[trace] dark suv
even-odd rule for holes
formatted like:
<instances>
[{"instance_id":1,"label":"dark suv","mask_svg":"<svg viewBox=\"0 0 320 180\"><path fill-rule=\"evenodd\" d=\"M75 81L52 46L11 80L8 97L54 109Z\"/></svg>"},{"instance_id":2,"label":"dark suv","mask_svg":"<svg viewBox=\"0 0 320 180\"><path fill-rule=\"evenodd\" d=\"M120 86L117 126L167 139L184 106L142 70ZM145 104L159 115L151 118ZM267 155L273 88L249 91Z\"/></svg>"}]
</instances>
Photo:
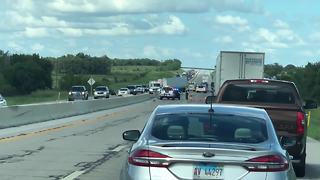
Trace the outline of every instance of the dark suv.
<instances>
[{"instance_id":1,"label":"dark suv","mask_svg":"<svg viewBox=\"0 0 320 180\"><path fill-rule=\"evenodd\" d=\"M72 86L70 90L68 95L68 99L69 101L73 101L77 99L84 100L88 100L88 91L87 91L85 86Z\"/></svg>"},{"instance_id":2,"label":"dark suv","mask_svg":"<svg viewBox=\"0 0 320 180\"><path fill-rule=\"evenodd\" d=\"M317 108L317 104L314 102L309 100L304 103L299 94L298 90L293 82L275 80L261 79L242 79L240 80L229 80L224 83L220 89L215 101L218 103L231 104L238 104L253 107L262 108L266 110L271 118L279 138L284 148L286 148L289 154L294 157L292 161L295 169L296 175L302 178L305 174L306 145L307 127L306 109L310 109Z\"/></svg>"}]
</instances>

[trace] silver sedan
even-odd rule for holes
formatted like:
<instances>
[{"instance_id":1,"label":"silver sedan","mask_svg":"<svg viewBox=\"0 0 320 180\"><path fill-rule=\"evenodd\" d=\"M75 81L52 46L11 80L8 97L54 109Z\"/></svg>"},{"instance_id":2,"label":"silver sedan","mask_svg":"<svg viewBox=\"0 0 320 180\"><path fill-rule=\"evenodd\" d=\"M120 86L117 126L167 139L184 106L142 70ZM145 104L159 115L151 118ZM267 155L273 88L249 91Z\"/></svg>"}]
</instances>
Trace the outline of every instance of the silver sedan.
<instances>
[{"instance_id":1,"label":"silver sedan","mask_svg":"<svg viewBox=\"0 0 320 180\"><path fill-rule=\"evenodd\" d=\"M152 114L141 134L138 130L130 130L123 133L123 138L134 142L121 173L121 179L134 180L151 180L204 179L218 179L233 180L237 179L248 180L275 180L296 179L288 153L282 147L279 142L271 121L265 110L245 107L240 107L221 105L213 105L212 108L208 105L168 105L157 107Z\"/></svg>"}]
</instances>

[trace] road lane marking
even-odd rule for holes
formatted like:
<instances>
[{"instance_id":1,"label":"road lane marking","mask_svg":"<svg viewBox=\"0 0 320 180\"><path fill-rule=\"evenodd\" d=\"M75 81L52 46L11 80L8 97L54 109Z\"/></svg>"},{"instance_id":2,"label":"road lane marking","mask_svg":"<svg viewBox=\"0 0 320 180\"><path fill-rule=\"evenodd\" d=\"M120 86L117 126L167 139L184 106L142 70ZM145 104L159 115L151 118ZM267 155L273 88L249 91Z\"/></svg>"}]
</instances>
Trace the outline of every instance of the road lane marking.
<instances>
[{"instance_id":1,"label":"road lane marking","mask_svg":"<svg viewBox=\"0 0 320 180\"><path fill-rule=\"evenodd\" d=\"M125 145L121 145L112 150L114 152L119 152L128 146Z\"/></svg>"},{"instance_id":2,"label":"road lane marking","mask_svg":"<svg viewBox=\"0 0 320 180\"><path fill-rule=\"evenodd\" d=\"M78 177L84 173L86 172L84 171L76 171L67 176L60 180L73 180Z\"/></svg>"}]
</instances>

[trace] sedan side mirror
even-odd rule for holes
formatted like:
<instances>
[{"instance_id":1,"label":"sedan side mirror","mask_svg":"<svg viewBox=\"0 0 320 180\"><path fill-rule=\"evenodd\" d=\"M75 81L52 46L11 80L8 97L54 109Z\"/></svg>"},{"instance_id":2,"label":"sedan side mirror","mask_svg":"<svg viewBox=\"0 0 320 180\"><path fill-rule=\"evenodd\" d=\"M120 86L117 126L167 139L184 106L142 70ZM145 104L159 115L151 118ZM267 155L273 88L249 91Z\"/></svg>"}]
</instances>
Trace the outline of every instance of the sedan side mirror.
<instances>
[{"instance_id":1,"label":"sedan side mirror","mask_svg":"<svg viewBox=\"0 0 320 180\"><path fill-rule=\"evenodd\" d=\"M210 104L215 102L215 97L213 96L207 96L205 100L205 101L206 104Z\"/></svg>"},{"instance_id":2,"label":"sedan side mirror","mask_svg":"<svg viewBox=\"0 0 320 180\"><path fill-rule=\"evenodd\" d=\"M129 131L125 131L122 136L124 140L133 141L137 141L139 138L141 134L139 130L127 130Z\"/></svg>"},{"instance_id":3,"label":"sedan side mirror","mask_svg":"<svg viewBox=\"0 0 320 180\"><path fill-rule=\"evenodd\" d=\"M307 109L316 109L317 107L317 103L315 101L311 100L307 100L305 103L305 104L304 108Z\"/></svg>"}]
</instances>

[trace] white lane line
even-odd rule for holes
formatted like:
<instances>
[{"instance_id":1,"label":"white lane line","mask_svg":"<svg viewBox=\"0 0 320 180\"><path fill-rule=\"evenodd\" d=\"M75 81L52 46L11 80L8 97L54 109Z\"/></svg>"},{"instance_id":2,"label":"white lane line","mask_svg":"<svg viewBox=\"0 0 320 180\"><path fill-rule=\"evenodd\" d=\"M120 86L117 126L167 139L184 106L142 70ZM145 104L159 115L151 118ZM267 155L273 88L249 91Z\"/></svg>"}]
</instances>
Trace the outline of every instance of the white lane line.
<instances>
[{"instance_id":1,"label":"white lane line","mask_svg":"<svg viewBox=\"0 0 320 180\"><path fill-rule=\"evenodd\" d=\"M76 171L67 176L60 180L73 180L83 174L85 171Z\"/></svg>"},{"instance_id":2,"label":"white lane line","mask_svg":"<svg viewBox=\"0 0 320 180\"><path fill-rule=\"evenodd\" d=\"M119 152L127 146L125 145L121 145L112 150L114 152Z\"/></svg>"}]
</instances>

